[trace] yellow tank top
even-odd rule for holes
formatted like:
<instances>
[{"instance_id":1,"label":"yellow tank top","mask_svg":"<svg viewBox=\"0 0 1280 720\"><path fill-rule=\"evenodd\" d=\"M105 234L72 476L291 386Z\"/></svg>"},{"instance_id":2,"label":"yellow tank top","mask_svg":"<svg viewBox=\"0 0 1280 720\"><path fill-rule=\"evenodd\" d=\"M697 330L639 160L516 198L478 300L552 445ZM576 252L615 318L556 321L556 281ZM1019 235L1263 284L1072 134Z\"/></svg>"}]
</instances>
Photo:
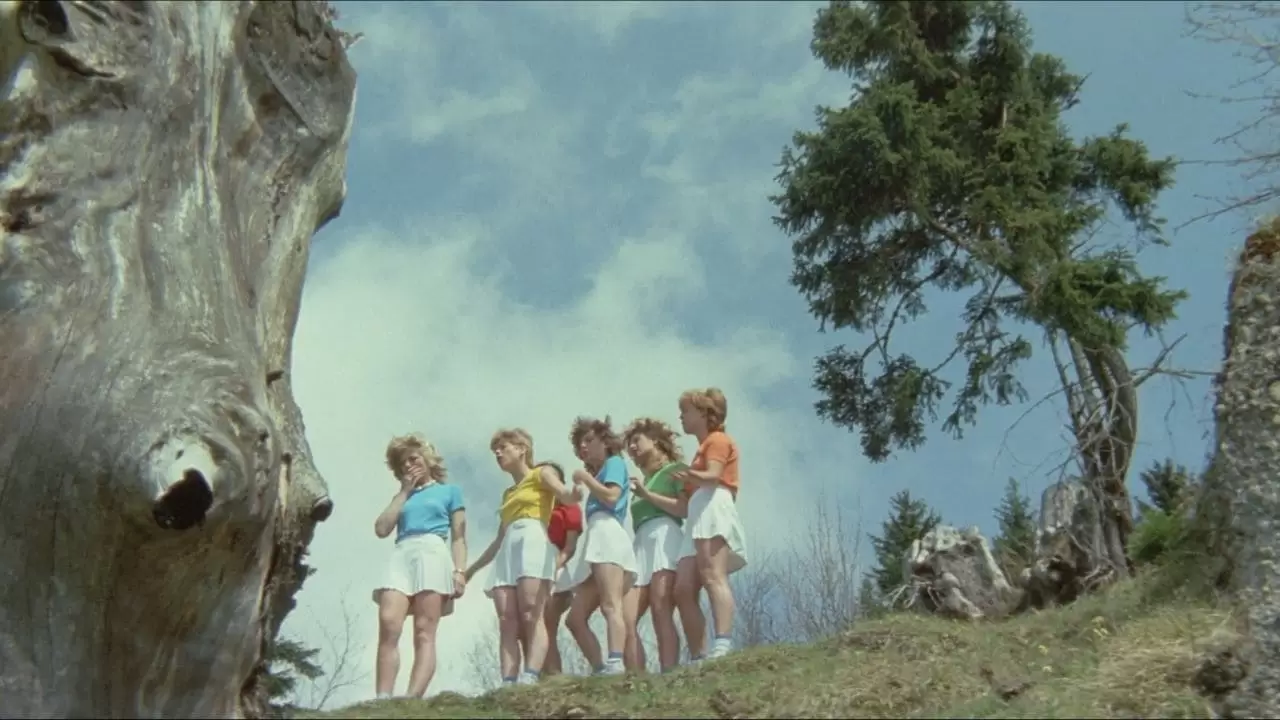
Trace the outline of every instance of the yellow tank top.
<instances>
[{"instance_id":1,"label":"yellow tank top","mask_svg":"<svg viewBox=\"0 0 1280 720\"><path fill-rule=\"evenodd\" d=\"M504 491L500 511L500 520L505 526L522 519L530 518L540 520L545 526L549 521L554 501L552 493L544 487L541 481L541 468L535 468L520 481Z\"/></svg>"}]
</instances>

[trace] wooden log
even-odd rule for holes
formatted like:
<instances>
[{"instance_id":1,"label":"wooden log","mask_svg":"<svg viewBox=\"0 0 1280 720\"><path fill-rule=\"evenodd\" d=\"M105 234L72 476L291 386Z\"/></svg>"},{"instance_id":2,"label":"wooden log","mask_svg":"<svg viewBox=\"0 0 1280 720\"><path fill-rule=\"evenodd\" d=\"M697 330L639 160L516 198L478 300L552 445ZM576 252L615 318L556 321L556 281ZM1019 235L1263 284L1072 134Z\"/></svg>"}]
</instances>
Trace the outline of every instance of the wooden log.
<instances>
[{"instance_id":1,"label":"wooden log","mask_svg":"<svg viewBox=\"0 0 1280 720\"><path fill-rule=\"evenodd\" d=\"M314 2L94 2L0 1L0 409L0 717L233 717L260 712L260 660L300 585L301 555L315 527L332 509L325 483L314 467L287 374L311 236L341 210L356 78L327 4Z\"/></svg>"}]
</instances>

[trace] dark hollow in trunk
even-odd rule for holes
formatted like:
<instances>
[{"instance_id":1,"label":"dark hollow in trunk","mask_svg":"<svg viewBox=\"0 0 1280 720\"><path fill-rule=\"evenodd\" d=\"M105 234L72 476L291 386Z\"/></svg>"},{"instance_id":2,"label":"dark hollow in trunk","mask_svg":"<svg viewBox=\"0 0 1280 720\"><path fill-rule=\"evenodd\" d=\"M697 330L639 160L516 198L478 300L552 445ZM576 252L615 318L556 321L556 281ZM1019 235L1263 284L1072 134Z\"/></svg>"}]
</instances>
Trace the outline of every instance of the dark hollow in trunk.
<instances>
[{"instance_id":1,"label":"dark hollow in trunk","mask_svg":"<svg viewBox=\"0 0 1280 720\"><path fill-rule=\"evenodd\" d=\"M356 80L327 4L310 2L43 2L0 3L0 363L0 717L229 717L262 713L261 654L290 608L303 574L302 551L333 505L313 464L287 374L311 236L341 208Z\"/></svg>"}]
</instances>

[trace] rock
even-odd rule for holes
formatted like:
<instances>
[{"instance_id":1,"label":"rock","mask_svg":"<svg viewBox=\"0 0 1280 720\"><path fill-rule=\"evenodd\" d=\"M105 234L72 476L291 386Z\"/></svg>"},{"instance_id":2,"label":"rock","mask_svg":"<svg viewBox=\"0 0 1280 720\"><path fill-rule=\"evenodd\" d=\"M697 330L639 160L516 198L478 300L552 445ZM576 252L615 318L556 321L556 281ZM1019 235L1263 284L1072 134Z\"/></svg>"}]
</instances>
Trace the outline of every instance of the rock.
<instances>
[{"instance_id":1,"label":"rock","mask_svg":"<svg viewBox=\"0 0 1280 720\"><path fill-rule=\"evenodd\" d=\"M966 619L1002 617L1017 599L1018 593L1010 584L993 556L987 539L973 526L962 531L950 526L939 525L913 543L904 561L904 576L908 578L906 606L951 617Z\"/></svg>"},{"instance_id":2,"label":"rock","mask_svg":"<svg viewBox=\"0 0 1280 720\"><path fill-rule=\"evenodd\" d=\"M1215 407L1217 443L1205 480L1202 502L1223 502L1224 537L1231 556L1229 577L1243 625L1238 645L1232 649L1219 649L1216 662L1203 666L1197 682L1218 696L1214 709L1224 717L1280 717L1280 532L1280 393L1280 223L1277 219L1247 238L1236 266L1229 291L1224 365L1217 379L1218 398ZM1201 506L1197 512L1213 513L1214 508Z\"/></svg>"},{"instance_id":3,"label":"rock","mask_svg":"<svg viewBox=\"0 0 1280 720\"><path fill-rule=\"evenodd\" d=\"M231 717L264 712L262 651L278 630L306 571L301 559L316 524L333 511L325 483L314 467L289 379L291 347L311 236L341 210L356 80L327 4L312 2L76 2L3 0L0 6L0 388L0 717Z\"/></svg>"}]
</instances>

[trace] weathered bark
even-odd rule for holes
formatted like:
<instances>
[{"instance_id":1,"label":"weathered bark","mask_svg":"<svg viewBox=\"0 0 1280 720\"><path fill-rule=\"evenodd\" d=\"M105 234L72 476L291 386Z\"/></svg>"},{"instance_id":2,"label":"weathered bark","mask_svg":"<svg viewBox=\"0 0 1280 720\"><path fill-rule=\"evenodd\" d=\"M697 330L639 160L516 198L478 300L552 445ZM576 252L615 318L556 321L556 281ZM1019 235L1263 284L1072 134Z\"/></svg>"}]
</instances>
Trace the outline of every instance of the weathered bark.
<instances>
[{"instance_id":1,"label":"weathered bark","mask_svg":"<svg viewBox=\"0 0 1280 720\"><path fill-rule=\"evenodd\" d=\"M995 619L1003 616L1016 605L1020 594L1009 583L992 553L988 542L974 526L963 531L943 525L930 530L923 538L914 542L904 559L903 569L908 595L903 605L929 613L960 619Z\"/></svg>"},{"instance_id":2,"label":"weathered bark","mask_svg":"<svg viewBox=\"0 0 1280 720\"><path fill-rule=\"evenodd\" d=\"M1104 504L1090 485L1075 479L1054 483L1043 492L1033 563L1022 574L1018 581L1025 593L1020 610L1049 607L1072 602L1081 596L1112 581L1115 576L1111 562L1099 562L1099 549L1107 546L1103 509Z\"/></svg>"},{"instance_id":3,"label":"weathered bark","mask_svg":"<svg viewBox=\"0 0 1280 720\"><path fill-rule=\"evenodd\" d=\"M1225 361L1218 379L1218 399L1215 407L1217 442L1198 513L1224 521L1219 548L1231 553L1230 577L1240 608L1242 643L1229 656L1240 658L1241 670L1224 674L1237 684L1233 687L1216 687L1217 711L1227 717L1280 717L1280 535L1276 530L1280 514L1280 334L1280 220L1249 237L1234 272L1229 295Z\"/></svg>"},{"instance_id":4,"label":"weathered bark","mask_svg":"<svg viewBox=\"0 0 1280 720\"><path fill-rule=\"evenodd\" d=\"M308 2L45 2L0 2L0 400L0 715L10 717L228 717L252 711L262 644L275 635L300 580L301 555L316 523L331 511L324 482L313 466L287 376L310 237L340 210L356 80L325 4Z\"/></svg>"}]
</instances>

